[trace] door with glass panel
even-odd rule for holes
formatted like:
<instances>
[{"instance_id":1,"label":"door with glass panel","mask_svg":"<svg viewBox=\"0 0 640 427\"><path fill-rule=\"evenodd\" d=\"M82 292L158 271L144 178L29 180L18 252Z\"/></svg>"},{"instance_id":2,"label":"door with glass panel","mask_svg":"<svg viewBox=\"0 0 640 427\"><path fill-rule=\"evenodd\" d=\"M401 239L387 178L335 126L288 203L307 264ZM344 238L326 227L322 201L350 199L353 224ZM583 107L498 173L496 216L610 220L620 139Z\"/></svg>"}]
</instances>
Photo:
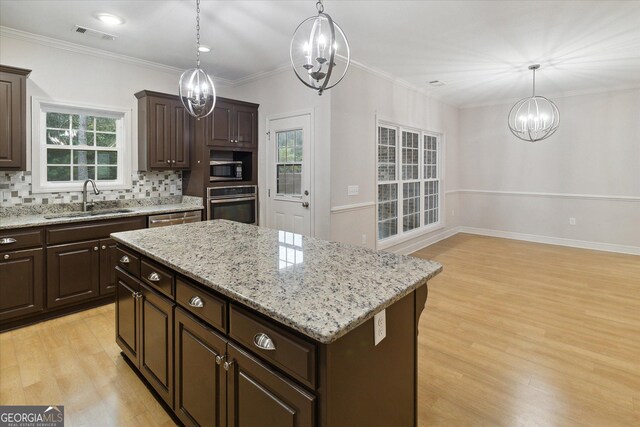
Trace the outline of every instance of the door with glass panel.
<instances>
[{"instance_id":1,"label":"door with glass panel","mask_svg":"<svg viewBox=\"0 0 640 427\"><path fill-rule=\"evenodd\" d=\"M268 223L271 228L304 235L311 235L311 211L315 207L311 205L311 175L309 170L310 160L311 118L310 114L269 120L268 138L269 152L269 189L270 205L268 215Z\"/></svg>"}]
</instances>

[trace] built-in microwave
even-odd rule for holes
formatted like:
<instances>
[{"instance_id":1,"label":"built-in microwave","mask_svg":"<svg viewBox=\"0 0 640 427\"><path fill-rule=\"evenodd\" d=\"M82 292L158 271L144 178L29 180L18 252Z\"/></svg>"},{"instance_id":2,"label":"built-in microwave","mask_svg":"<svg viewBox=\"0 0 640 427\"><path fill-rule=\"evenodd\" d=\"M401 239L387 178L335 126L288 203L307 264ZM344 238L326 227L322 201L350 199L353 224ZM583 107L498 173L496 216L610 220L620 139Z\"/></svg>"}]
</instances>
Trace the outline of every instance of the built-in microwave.
<instances>
[{"instance_id":1,"label":"built-in microwave","mask_svg":"<svg viewBox=\"0 0 640 427\"><path fill-rule=\"evenodd\" d=\"M209 168L210 170L210 181L228 181L243 180L243 166L241 161L212 160L211 159Z\"/></svg>"}]
</instances>

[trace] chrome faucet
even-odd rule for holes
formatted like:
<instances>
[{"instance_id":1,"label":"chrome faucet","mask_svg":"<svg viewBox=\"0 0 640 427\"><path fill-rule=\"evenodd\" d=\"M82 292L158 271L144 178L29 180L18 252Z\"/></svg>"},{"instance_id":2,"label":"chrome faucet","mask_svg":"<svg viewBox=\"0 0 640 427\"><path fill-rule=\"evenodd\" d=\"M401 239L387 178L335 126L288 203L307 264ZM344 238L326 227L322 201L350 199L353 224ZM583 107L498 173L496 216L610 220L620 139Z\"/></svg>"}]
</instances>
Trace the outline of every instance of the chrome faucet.
<instances>
[{"instance_id":1,"label":"chrome faucet","mask_svg":"<svg viewBox=\"0 0 640 427\"><path fill-rule=\"evenodd\" d=\"M87 184L90 183L92 184L94 194L99 196L100 192L97 188L96 183L91 179L86 179L83 185L83 197L82 208L83 212L87 211L89 207L93 207L94 203L93 202L89 203L87 201Z\"/></svg>"}]
</instances>

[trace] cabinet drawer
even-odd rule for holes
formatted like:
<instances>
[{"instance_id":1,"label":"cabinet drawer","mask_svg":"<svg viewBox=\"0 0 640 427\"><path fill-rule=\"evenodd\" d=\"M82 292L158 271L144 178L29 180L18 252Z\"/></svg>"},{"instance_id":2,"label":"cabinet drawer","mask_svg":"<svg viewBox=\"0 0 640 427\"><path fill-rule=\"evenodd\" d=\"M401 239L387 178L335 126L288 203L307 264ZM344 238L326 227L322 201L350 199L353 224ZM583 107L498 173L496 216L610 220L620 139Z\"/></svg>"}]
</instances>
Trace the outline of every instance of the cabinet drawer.
<instances>
[{"instance_id":1,"label":"cabinet drawer","mask_svg":"<svg viewBox=\"0 0 640 427\"><path fill-rule=\"evenodd\" d=\"M117 266L118 266L125 271L137 277L140 277L140 257L133 252L127 250L120 246L119 245L116 249Z\"/></svg>"},{"instance_id":2,"label":"cabinet drawer","mask_svg":"<svg viewBox=\"0 0 640 427\"><path fill-rule=\"evenodd\" d=\"M178 277L176 280L176 301L189 311L198 316L219 330L226 332L226 301L211 295Z\"/></svg>"},{"instance_id":3,"label":"cabinet drawer","mask_svg":"<svg viewBox=\"0 0 640 427\"><path fill-rule=\"evenodd\" d=\"M146 217L134 217L115 220L109 220L95 221L71 225L51 227L47 229L47 245L56 244L106 238L112 233L140 229L145 228Z\"/></svg>"},{"instance_id":4,"label":"cabinet drawer","mask_svg":"<svg viewBox=\"0 0 640 427\"><path fill-rule=\"evenodd\" d=\"M144 259L141 261L140 272L140 276L141 280L160 292L170 297L174 297L174 276L172 272L162 267L158 264L148 259Z\"/></svg>"},{"instance_id":5,"label":"cabinet drawer","mask_svg":"<svg viewBox=\"0 0 640 427\"><path fill-rule=\"evenodd\" d=\"M316 346L271 323L259 318L236 306L230 304L229 335L247 348L270 362L302 383L315 389L316 375ZM272 344L270 350L265 348Z\"/></svg>"},{"instance_id":6,"label":"cabinet drawer","mask_svg":"<svg viewBox=\"0 0 640 427\"><path fill-rule=\"evenodd\" d=\"M43 245L43 229L17 229L15 230L8 230L0 231L0 251L22 249L41 246Z\"/></svg>"}]
</instances>

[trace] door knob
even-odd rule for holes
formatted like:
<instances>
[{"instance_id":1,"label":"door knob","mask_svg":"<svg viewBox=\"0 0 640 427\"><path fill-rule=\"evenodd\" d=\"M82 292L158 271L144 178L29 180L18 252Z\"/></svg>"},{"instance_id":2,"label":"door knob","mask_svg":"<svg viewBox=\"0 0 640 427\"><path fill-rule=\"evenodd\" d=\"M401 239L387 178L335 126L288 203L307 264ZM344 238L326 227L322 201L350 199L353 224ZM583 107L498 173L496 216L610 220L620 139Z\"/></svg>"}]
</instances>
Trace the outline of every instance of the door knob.
<instances>
[{"instance_id":1,"label":"door knob","mask_svg":"<svg viewBox=\"0 0 640 427\"><path fill-rule=\"evenodd\" d=\"M307 190L305 190L304 193L305 196L308 196L309 195L309 191Z\"/></svg>"},{"instance_id":2,"label":"door knob","mask_svg":"<svg viewBox=\"0 0 640 427\"><path fill-rule=\"evenodd\" d=\"M309 206L309 202L302 202L302 205L304 208L308 208Z\"/></svg>"}]
</instances>

